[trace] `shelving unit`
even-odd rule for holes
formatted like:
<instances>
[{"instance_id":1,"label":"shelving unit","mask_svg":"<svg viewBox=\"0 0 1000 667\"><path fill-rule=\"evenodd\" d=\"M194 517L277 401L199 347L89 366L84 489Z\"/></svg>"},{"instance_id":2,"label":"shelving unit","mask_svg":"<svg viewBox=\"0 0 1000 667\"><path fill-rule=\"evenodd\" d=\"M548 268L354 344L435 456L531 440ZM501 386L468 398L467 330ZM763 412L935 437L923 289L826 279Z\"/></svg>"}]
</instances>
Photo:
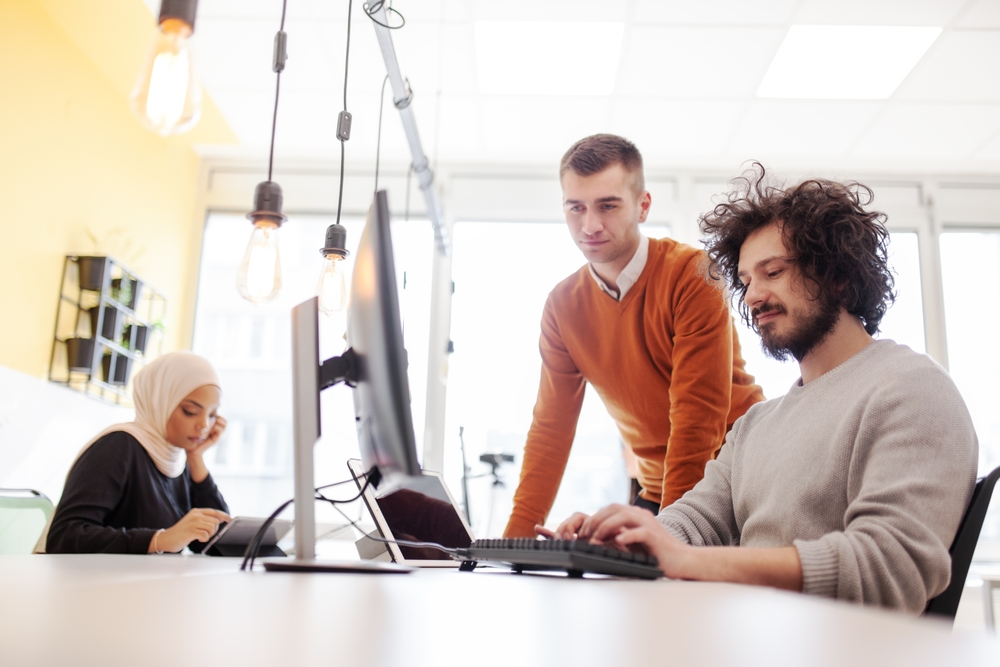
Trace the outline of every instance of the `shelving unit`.
<instances>
[{"instance_id":1,"label":"shelving unit","mask_svg":"<svg viewBox=\"0 0 1000 667\"><path fill-rule=\"evenodd\" d=\"M148 285L134 272L112 257L67 255L65 259L50 363L49 380L104 400L118 404L130 403L130 381L133 374L160 354L162 343L162 321L166 312L166 298Z\"/></svg>"}]
</instances>

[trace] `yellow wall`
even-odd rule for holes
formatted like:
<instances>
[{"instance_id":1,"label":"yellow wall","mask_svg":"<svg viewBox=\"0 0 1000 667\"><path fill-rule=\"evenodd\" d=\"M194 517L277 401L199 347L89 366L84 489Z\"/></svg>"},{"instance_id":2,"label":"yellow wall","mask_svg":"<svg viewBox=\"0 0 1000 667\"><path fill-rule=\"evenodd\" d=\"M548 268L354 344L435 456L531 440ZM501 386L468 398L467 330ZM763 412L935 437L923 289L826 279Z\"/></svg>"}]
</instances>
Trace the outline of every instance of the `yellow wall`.
<instances>
[{"instance_id":1,"label":"yellow wall","mask_svg":"<svg viewBox=\"0 0 1000 667\"><path fill-rule=\"evenodd\" d=\"M40 378L47 374L64 254L75 253L116 255L169 299L165 351L188 343L203 219L196 199L199 163L193 144L236 142L235 136L207 95L203 96L203 117L196 129L181 137L162 138L143 129L128 107L128 95L155 32L155 19L141 0L0 0L0 309L0 364Z\"/></svg>"}]
</instances>

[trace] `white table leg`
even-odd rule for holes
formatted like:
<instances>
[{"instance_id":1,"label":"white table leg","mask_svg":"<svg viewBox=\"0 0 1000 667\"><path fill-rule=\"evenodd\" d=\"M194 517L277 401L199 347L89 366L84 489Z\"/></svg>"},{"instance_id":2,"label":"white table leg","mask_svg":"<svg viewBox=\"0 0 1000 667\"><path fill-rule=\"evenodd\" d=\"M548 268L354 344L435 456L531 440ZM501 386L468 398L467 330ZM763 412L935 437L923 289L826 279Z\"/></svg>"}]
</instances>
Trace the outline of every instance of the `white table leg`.
<instances>
[{"instance_id":1,"label":"white table leg","mask_svg":"<svg viewBox=\"0 0 1000 667\"><path fill-rule=\"evenodd\" d=\"M984 578L982 590L984 609L985 622L988 632L992 633L996 632L994 616L993 594L993 590L1000 581L995 581Z\"/></svg>"}]
</instances>

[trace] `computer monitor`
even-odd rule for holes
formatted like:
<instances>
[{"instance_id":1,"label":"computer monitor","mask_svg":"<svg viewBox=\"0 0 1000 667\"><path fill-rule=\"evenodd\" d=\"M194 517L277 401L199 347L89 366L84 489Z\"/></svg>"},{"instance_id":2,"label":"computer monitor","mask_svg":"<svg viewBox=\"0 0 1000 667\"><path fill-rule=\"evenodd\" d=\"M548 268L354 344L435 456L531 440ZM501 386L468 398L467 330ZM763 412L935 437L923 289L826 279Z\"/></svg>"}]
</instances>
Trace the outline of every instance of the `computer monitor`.
<instances>
[{"instance_id":1,"label":"computer monitor","mask_svg":"<svg viewBox=\"0 0 1000 667\"><path fill-rule=\"evenodd\" d=\"M377 467L382 479L380 489L390 488L421 474L416 449L409 398L406 357L403 340L391 238L389 209L385 191L378 191L370 210L355 260L348 318L348 352L320 365L318 335L318 299L314 297L292 308L292 327L293 425L295 446L295 560L306 564L315 562L315 482L313 466L313 449L320 435L320 390L333 384L334 377L353 385L357 427L362 460L366 470ZM265 562L267 569L293 569L292 564ZM311 565L299 569L320 569Z\"/></svg>"},{"instance_id":2,"label":"computer monitor","mask_svg":"<svg viewBox=\"0 0 1000 667\"><path fill-rule=\"evenodd\" d=\"M390 218L386 191L377 191L355 258L348 320L347 341L354 354L358 370L354 399L361 459L367 471L376 466L382 478L381 487L396 487L408 477L421 475L412 420L407 372L407 355L404 346L390 228Z\"/></svg>"}]
</instances>

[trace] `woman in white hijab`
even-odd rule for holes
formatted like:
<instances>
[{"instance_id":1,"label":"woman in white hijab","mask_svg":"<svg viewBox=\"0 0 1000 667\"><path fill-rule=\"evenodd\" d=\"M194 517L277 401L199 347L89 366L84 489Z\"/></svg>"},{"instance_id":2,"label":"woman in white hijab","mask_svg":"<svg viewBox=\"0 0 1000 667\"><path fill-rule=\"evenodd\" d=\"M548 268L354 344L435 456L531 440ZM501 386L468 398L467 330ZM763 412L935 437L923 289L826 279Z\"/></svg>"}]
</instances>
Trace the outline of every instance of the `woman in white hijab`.
<instances>
[{"instance_id":1,"label":"woman in white hijab","mask_svg":"<svg viewBox=\"0 0 1000 667\"><path fill-rule=\"evenodd\" d=\"M229 521L228 508L205 464L203 454L218 441L227 423L218 413L221 391L217 374L206 360L189 352L175 352L161 356L137 374L134 381L135 421L108 427L83 448L69 471L63 494L48 529L39 544L47 553L152 553L177 552L188 546L198 552L217 530L220 522Z\"/></svg>"}]
</instances>

